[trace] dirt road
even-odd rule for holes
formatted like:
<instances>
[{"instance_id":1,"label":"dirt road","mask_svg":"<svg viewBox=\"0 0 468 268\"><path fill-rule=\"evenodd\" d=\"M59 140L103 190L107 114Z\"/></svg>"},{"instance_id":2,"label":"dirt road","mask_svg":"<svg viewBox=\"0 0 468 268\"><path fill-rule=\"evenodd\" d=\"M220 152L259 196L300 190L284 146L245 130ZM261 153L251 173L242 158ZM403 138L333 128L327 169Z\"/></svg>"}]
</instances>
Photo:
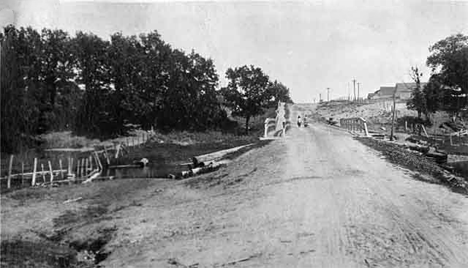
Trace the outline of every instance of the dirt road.
<instances>
[{"instance_id":1,"label":"dirt road","mask_svg":"<svg viewBox=\"0 0 468 268\"><path fill-rule=\"evenodd\" d=\"M112 243L113 252L103 264L108 267L355 267L468 267L468 199L441 186L414 180L409 172L386 162L377 153L354 140L347 133L312 123L309 128L292 128L287 139L275 141L260 149L248 152L227 168L199 179L168 189L159 196L148 196L139 207L122 212L126 228Z\"/></svg>"}]
</instances>

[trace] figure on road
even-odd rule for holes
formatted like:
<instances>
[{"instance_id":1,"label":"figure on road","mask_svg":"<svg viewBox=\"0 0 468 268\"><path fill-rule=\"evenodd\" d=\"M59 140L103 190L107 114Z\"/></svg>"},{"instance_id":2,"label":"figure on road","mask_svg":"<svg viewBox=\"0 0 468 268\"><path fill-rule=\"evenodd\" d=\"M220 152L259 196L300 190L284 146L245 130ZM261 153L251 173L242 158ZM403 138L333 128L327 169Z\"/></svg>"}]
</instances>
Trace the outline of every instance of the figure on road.
<instances>
[{"instance_id":1,"label":"figure on road","mask_svg":"<svg viewBox=\"0 0 468 268\"><path fill-rule=\"evenodd\" d=\"M297 118L297 123L298 127L301 127L301 117L299 114Z\"/></svg>"}]
</instances>

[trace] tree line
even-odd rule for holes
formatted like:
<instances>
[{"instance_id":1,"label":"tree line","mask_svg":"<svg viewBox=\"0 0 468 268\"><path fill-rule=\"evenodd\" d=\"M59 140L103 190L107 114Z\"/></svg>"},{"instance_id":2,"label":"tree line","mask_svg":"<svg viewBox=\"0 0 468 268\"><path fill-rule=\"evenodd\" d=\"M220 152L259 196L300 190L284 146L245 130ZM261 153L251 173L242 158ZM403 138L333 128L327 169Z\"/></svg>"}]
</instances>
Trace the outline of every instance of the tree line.
<instances>
[{"instance_id":1,"label":"tree line","mask_svg":"<svg viewBox=\"0 0 468 268\"><path fill-rule=\"evenodd\" d=\"M37 142L37 135L52 131L71 130L76 134L101 138L125 134L129 127L137 125L145 129L153 127L162 131L178 130L201 131L212 129L225 129L233 126L233 122L229 120L224 106L231 108L234 115L246 117L247 125L250 117L260 114L265 108L274 107L278 101L292 102L289 96L289 89L279 82L271 80L259 67L245 66L227 70L226 75L230 82L226 88L219 89L219 79L213 60L202 56L193 50L189 53L173 48L161 38L157 31L129 36L114 32L107 41L92 33L79 31L73 36L60 29L45 29L38 31L30 27L15 27L11 25L4 28L0 34L1 54L0 78L1 100L1 152L12 152Z\"/></svg>"},{"instance_id":2,"label":"tree line","mask_svg":"<svg viewBox=\"0 0 468 268\"><path fill-rule=\"evenodd\" d=\"M411 76L417 85L413 90L411 98L407 103L407 107L418 112L418 118L422 120L422 115L424 115L426 120L430 122L430 115L438 111L446 111L454 118L459 117L461 111L465 108L468 103L468 36L461 34L455 34L437 42L429 48L430 55L428 57L426 62L427 66L431 68L431 74L428 83L423 86L420 79L423 75L417 67L411 67Z\"/></svg>"}]
</instances>

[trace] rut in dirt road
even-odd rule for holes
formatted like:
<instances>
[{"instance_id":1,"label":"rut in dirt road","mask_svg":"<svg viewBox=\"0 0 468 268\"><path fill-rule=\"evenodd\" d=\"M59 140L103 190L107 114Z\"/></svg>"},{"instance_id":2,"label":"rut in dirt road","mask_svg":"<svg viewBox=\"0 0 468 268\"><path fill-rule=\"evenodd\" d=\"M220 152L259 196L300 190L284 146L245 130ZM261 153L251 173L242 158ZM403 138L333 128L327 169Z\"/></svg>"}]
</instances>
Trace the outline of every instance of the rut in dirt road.
<instances>
[{"instance_id":1,"label":"rut in dirt road","mask_svg":"<svg viewBox=\"0 0 468 268\"><path fill-rule=\"evenodd\" d=\"M148 200L148 206L143 205L140 211L126 216L132 219L142 214L153 216L142 229L137 223L129 233L142 239L134 245L135 251L128 248L115 251L105 263L109 267L174 267L173 263L203 267L442 267L468 267L468 202L466 197L452 192L443 186L426 183L412 179L408 171L387 163L376 152L356 141L347 133L321 125L312 124L307 128L292 128L287 138L275 141L266 146L243 155L226 168L211 176L221 176L220 187L201 190L178 190L170 196L199 196L190 202L181 202L166 208L155 208L153 200Z\"/></svg>"}]
</instances>

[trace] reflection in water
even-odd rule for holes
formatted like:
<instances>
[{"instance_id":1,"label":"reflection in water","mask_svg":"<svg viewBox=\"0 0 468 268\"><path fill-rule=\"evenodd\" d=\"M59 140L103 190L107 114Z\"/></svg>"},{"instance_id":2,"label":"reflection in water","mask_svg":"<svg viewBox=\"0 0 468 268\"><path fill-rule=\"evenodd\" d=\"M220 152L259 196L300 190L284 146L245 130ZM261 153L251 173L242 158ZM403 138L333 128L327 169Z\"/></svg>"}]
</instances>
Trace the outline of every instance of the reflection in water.
<instances>
[{"instance_id":1,"label":"reflection in water","mask_svg":"<svg viewBox=\"0 0 468 268\"><path fill-rule=\"evenodd\" d=\"M122 168L108 169L103 172L104 176L113 176L117 179L126 178L166 178L170 174L174 174L188 169L184 166L166 165L154 165L152 166L138 167L126 168Z\"/></svg>"}]
</instances>

